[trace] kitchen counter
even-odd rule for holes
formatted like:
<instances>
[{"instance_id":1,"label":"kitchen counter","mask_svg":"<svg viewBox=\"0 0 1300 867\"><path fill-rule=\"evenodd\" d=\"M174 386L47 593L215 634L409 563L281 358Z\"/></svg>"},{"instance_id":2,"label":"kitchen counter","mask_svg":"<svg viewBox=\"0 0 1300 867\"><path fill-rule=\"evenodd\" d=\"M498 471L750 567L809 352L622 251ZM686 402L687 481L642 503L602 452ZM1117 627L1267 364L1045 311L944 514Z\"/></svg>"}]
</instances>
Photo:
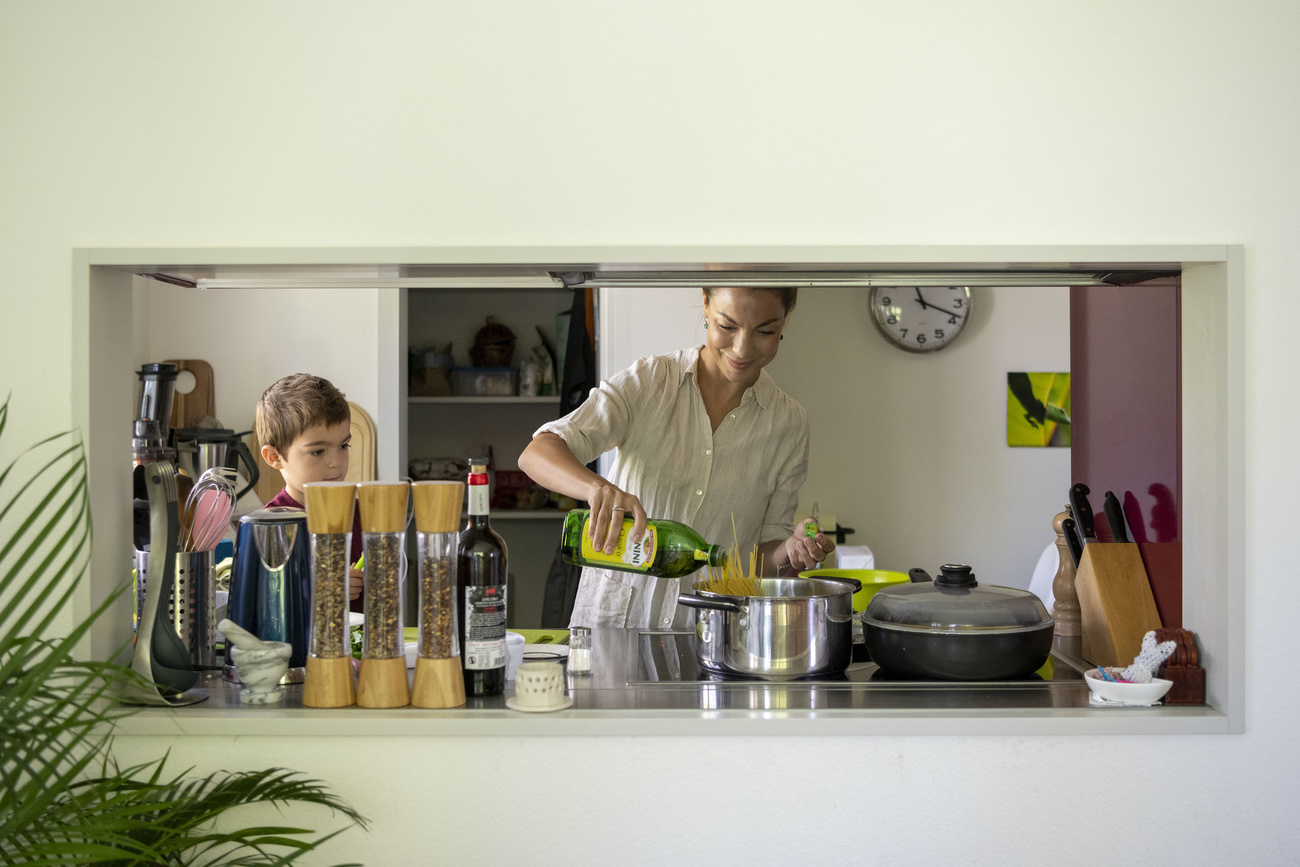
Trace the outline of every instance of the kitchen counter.
<instances>
[{"instance_id":1,"label":"kitchen counter","mask_svg":"<svg viewBox=\"0 0 1300 867\"><path fill-rule=\"evenodd\" d=\"M505 708L512 687L504 695L469 700L464 707L446 710L345 708L319 709L302 707L300 685L286 687L285 702L269 706L240 705L238 686L223 682L218 673L209 674L198 685L208 700L185 708L147 708L119 723L122 734L400 736L761 735L1123 733L1205 733L1222 730L1224 714L1209 706L1093 707L1081 673L1088 667L1065 646L1055 648L1048 666L1026 680L971 683L895 679L870 662L853 662L843 677L777 682L716 678L696 666L693 633L594 628L592 675L566 674L567 690L574 700L573 708L553 713L521 713Z\"/></svg>"}]
</instances>

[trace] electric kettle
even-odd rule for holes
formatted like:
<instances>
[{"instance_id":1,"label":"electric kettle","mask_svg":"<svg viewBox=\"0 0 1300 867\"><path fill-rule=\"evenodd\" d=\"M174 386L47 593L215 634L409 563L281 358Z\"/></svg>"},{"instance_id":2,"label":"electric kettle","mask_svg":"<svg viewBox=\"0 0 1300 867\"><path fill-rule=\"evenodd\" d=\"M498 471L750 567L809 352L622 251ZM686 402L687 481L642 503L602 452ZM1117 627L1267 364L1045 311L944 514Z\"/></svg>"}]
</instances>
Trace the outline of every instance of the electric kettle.
<instances>
[{"instance_id":1,"label":"electric kettle","mask_svg":"<svg viewBox=\"0 0 1300 867\"><path fill-rule=\"evenodd\" d=\"M306 526L306 511L296 508L277 506L255 511L242 517L236 539L226 617L261 640L287 642L293 646L288 669L283 682L298 683L304 680L311 598L310 575L310 541ZM227 645L224 670L225 681L239 682Z\"/></svg>"}]
</instances>

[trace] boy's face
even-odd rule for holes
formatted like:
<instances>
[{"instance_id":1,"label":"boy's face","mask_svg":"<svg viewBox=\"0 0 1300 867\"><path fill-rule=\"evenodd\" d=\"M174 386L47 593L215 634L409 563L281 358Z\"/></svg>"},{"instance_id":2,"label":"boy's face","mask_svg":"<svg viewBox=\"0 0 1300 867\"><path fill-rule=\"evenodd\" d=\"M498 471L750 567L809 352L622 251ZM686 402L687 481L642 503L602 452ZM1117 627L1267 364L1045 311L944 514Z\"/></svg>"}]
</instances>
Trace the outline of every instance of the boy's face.
<instances>
[{"instance_id":1,"label":"boy's face","mask_svg":"<svg viewBox=\"0 0 1300 867\"><path fill-rule=\"evenodd\" d=\"M306 502L302 486L309 482L342 480L349 470L350 422L343 421L329 426L320 424L304 430L283 453L268 444L261 447L262 455L267 464L281 472L289 494L300 503Z\"/></svg>"}]
</instances>

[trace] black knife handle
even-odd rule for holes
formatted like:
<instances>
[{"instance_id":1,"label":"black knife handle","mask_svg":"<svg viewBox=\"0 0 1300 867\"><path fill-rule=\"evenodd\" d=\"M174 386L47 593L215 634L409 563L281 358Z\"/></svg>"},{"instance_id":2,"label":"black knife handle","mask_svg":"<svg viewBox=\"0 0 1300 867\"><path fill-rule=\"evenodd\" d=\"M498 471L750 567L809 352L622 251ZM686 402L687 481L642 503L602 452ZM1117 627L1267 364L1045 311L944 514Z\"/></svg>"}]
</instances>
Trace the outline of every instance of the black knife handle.
<instances>
[{"instance_id":1,"label":"black knife handle","mask_svg":"<svg viewBox=\"0 0 1300 867\"><path fill-rule=\"evenodd\" d=\"M1076 568L1078 568L1082 554L1082 545L1078 535L1077 526L1072 518L1064 518L1061 523L1062 528L1070 554Z\"/></svg>"},{"instance_id":2,"label":"black knife handle","mask_svg":"<svg viewBox=\"0 0 1300 867\"><path fill-rule=\"evenodd\" d=\"M1085 483L1075 483L1070 490L1070 502L1074 519L1078 529L1080 537L1085 543L1096 540L1094 525L1094 516L1088 498L1090 490Z\"/></svg>"},{"instance_id":3,"label":"black knife handle","mask_svg":"<svg viewBox=\"0 0 1300 867\"><path fill-rule=\"evenodd\" d=\"M1126 527L1125 517L1119 500L1113 492L1107 490L1104 501L1104 511L1109 529L1114 541L1118 543L1126 543L1130 542Z\"/></svg>"}]
</instances>

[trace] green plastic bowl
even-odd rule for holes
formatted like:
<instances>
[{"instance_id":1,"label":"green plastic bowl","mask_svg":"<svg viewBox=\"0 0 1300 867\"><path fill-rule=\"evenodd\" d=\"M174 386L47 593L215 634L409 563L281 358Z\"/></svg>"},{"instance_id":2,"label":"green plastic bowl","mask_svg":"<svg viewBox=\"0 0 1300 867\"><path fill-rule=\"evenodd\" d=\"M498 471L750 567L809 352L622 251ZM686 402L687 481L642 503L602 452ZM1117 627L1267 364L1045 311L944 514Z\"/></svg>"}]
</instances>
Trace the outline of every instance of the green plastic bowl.
<instances>
[{"instance_id":1,"label":"green plastic bowl","mask_svg":"<svg viewBox=\"0 0 1300 867\"><path fill-rule=\"evenodd\" d=\"M911 581L907 573L895 571L871 569L815 569L798 573L802 578L853 578L861 582L862 588L853 595L853 608L855 612L863 611L876 591L883 587Z\"/></svg>"}]
</instances>

